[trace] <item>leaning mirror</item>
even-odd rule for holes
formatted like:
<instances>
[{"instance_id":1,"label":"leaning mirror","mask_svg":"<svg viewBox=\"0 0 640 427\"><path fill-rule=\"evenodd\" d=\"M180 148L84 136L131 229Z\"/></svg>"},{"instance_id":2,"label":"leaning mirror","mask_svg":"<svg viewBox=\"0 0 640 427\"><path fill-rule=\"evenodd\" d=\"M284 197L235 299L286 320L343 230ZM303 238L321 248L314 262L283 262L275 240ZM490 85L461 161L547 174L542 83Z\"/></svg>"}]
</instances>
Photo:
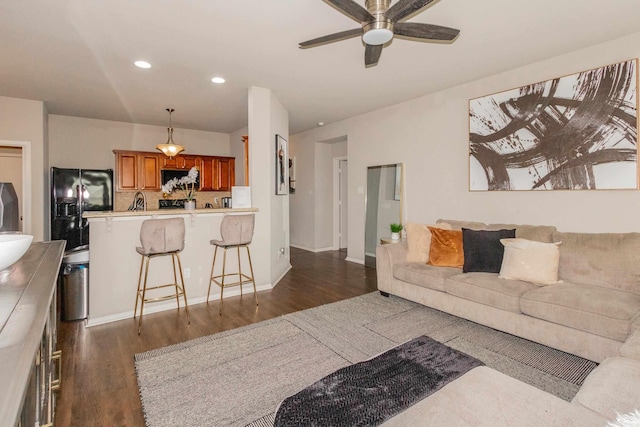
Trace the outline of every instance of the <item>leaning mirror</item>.
<instances>
[{"instance_id":1,"label":"leaning mirror","mask_svg":"<svg viewBox=\"0 0 640 427\"><path fill-rule=\"evenodd\" d=\"M403 164L389 164L383 165L371 166L367 168L367 184L365 214L365 265L375 268L375 258L376 246L382 242L391 239L390 223L402 223Z\"/></svg>"}]
</instances>

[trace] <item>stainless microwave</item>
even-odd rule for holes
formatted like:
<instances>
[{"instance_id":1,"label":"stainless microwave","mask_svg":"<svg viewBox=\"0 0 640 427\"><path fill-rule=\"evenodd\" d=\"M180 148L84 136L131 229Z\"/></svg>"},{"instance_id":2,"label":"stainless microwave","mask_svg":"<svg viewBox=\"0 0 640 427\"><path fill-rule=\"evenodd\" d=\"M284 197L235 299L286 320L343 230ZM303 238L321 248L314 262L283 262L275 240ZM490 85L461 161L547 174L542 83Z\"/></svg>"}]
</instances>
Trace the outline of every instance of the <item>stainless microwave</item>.
<instances>
[{"instance_id":1,"label":"stainless microwave","mask_svg":"<svg viewBox=\"0 0 640 427\"><path fill-rule=\"evenodd\" d=\"M178 178L179 179L183 177L188 175L189 169L185 170L161 169L161 182L163 186L169 181L174 178ZM200 187L200 174L197 175L196 182L196 188L199 189Z\"/></svg>"}]
</instances>

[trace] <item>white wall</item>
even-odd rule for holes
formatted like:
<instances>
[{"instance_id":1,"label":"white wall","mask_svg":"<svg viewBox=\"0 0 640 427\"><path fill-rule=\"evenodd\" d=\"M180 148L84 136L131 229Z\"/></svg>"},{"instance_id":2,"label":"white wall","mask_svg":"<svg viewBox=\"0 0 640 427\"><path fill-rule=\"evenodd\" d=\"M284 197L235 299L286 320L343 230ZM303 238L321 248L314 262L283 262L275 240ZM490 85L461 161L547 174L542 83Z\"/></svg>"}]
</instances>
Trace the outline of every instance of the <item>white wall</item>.
<instances>
[{"instance_id":1,"label":"white wall","mask_svg":"<svg viewBox=\"0 0 640 427\"><path fill-rule=\"evenodd\" d=\"M30 205L29 212L25 214L25 232L33 235L35 241L41 241L47 238L49 234L48 197L48 187L47 128L47 112L43 102L4 97L0 97L0 140L24 142L29 145L30 159L30 173L31 199L25 202L25 207Z\"/></svg>"},{"instance_id":2,"label":"white wall","mask_svg":"<svg viewBox=\"0 0 640 427\"><path fill-rule=\"evenodd\" d=\"M540 81L622 61L640 56L640 32L629 36L533 64L379 110L293 136L297 158L307 161L312 158L316 142L344 135L348 136L349 182L349 235L348 258L358 260L364 260L364 194L357 190L366 188L366 166L380 164L405 163L404 221L432 222L439 218L467 219L488 222L511 222L537 224L552 224L564 231L623 232L640 230L640 194L634 190L605 191L468 192L468 101L473 98ZM314 191L315 184L301 178L310 171L299 159L298 179L300 191ZM304 210L300 205L292 208L292 215ZM302 235L300 230L292 230L292 236Z\"/></svg>"},{"instance_id":3,"label":"white wall","mask_svg":"<svg viewBox=\"0 0 640 427\"><path fill-rule=\"evenodd\" d=\"M113 169L115 165L114 149L156 152L156 144L166 143L168 135L166 127L137 124L122 122L55 115L50 115L49 122L50 157L50 166L60 167L79 168ZM175 143L185 146L184 154L222 155L226 156L230 154L230 134L174 128L173 139Z\"/></svg>"},{"instance_id":4,"label":"white wall","mask_svg":"<svg viewBox=\"0 0 640 427\"><path fill-rule=\"evenodd\" d=\"M272 285L276 285L279 280L291 267L289 259L289 196L275 196L275 135L279 134L288 140L288 113L270 90L258 87L249 87L249 154L250 184L252 195L252 205L257 208L254 238L251 246L256 274L259 268L262 272L266 271ZM284 254L280 253L279 248L285 248Z\"/></svg>"}]
</instances>

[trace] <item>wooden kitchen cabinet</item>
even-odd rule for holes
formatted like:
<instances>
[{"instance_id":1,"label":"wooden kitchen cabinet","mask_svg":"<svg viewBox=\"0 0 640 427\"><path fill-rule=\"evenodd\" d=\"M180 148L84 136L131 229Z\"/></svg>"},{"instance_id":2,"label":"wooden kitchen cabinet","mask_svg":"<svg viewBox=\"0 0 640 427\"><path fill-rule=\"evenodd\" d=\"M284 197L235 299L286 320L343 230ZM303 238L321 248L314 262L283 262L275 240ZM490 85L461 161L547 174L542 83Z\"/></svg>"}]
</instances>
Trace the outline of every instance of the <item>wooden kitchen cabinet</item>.
<instances>
[{"instance_id":1,"label":"wooden kitchen cabinet","mask_svg":"<svg viewBox=\"0 0 640 427\"><path fill-rule=\"evenodd\" d=\"M160 165L160 156L153 153L141 153L139 156L140 169L138 190L161 190Z\"/></svg>"},{"instance_id":2,"label":"wooden kitchen cabinet","mask_svg":"<svg viewBox=\"0 0 640 427\"><path fill-rule=\"evenodd\" d=\"M207 156L201 156L200 161L201 169L200 167L201 178L200 176L201 191L231 191L231 187L235 184L235 158L229 157Z\"/></svg>"},{"instance_id":3,"label":"wooden kitchen cabinet","mask_svg":"<svg viewBox=\"0 0 640 427\"><path fill-rule=\"evenodd\" d=\"M116 157L116 191L155 190L161 190L160 171L160 155L153 153L114 150Z\"/></svg>"},{"instance_id":4,"label":"wooden kitchen cabinet","mask_svg":"<svg viewBox=\"0 0 640 427\"><path fill-rule=\"evenodd\" d=\"M184 156L184 164L183 168L189 170L193 167L195 167L200 168L201 158L198 156Z\"/></svg>"},{"instance_id":5,"label":"wooden kitchen cabinet","mask_svg":"<svg viewBox=\"0 0 640 427\"><path fill-rule=\"evenodd\" d=\"M138 190L138 157L136 153L132 152L115 152L116 156L116 161L115 165L116 175L116 191Z\"/></svg>"},{"instance_id":6,"label":"wooden kitchen cabinet","mask_svg":"<svg viewBox=\"0 0 640 427\"><path fill-rule=\"evenodd\" d=\"M180 170L185 169L189 170L193 167L200 167L200 157L192 155L178 155L172 158L161 155L160 156L162 159L162 169L175 169Z\"/></svg>"},{"instance_id":7,"label":"wooden kitchen cabinet","mask_svg":"<svg viewBox=\"0 0 640 427\"><path fill-rule=\"evenodd\" d=\"M116 161L115 173L116 191L132 191L143 190L150 191L161 190L162 185L161 178L161 170L165 169L174 170L188 170L195 166L199 169L200 179L200 191L231 191L231 187L235 184L235 158L231 157L192 155L180 155L170 158L158 153L121 150L114 150Z\"/></svg>"},{"instance_id":8,"label":"wooden kitchen cabinet","mask_svg":"<svg viewBox=\"0 0 640 427\"><path fill-rule=\"evenodd\" d=\"M214 158L208 156L206 157L201 157L200 172L200 191L214 191L215 183L216 179L214 169Z\"/></svg>"},{"instance_id":9,"label":"wooden kitchen cabinet","mask_svg":"<svg viewBox=\"0 0 640 427\"><path fill-rule=\"evenodd\" d=\"M217 157L215 160L216 175L217 181L214 189L218 191L231 191L231 187L235 184L235 158L225 157Z\"/></svg>"}]
</instances>

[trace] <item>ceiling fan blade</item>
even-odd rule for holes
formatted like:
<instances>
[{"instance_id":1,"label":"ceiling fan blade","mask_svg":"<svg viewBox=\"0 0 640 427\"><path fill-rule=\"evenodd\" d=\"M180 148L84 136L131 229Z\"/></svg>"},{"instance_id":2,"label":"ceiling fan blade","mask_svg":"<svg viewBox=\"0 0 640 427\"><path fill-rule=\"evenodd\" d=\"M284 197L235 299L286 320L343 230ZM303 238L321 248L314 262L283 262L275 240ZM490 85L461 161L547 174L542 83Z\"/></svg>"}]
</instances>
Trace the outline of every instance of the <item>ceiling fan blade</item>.
<instances>
[{"instance_id":1,"label":"ceiling fan blade","mask_svg":"<svg viewBox=\"0 0 640 427\"><path fill-rule=\"evenodd\" d=\"M394 4L386 11L385 16L392 21L396 22L407 18L416 13L427 6L435 0L400 0Z\"/></svg>"},{"instance_id":2,"label":"ceiling fan blade","mask_svg":"<svg viewBox=\"0 0 640 427\"><path fill-rule=\"evenodd\" d=\"M365 67L372 67L378 64L379 59L382 53L383 45L368 45L367 43L365 50Z\"/></svg>"},{"instance_id":3,"label":"ceiling fan blade","mask_svg":"<svg viewBox=\"0 0 640 427\"><path fill-rule=\"evenodd\" d=\"M399 36L426 40L445 41L452 41L459 35L460 30L447 27L429 24L417 23L396 23L394 26L394 34Z\"/></svg>"},{"instance_id":4,"label":"ceiling fan blade","mask_svg":"<svg viewBox=\"0 0 640 427\"><path fill-rule=\"evenodd\" d=\"M323 0L330 4L337 9L347 16L360 23L367 22L374 20L374 17L364 8L352 0Z\"/></svg>"},{"instance_id":5,"label":"ceiling fan blade","mask_svg":"<svg viewBox=\"0 0 640 427\"><path fill-rule=\"evenodd\" d=\"M358 28L356 29L348 30L320 37L303 42L299 44L299 48L304 49L319 46L321 45L339 41L362 35L362 28Z\"/></svg>"}]
</instances>

